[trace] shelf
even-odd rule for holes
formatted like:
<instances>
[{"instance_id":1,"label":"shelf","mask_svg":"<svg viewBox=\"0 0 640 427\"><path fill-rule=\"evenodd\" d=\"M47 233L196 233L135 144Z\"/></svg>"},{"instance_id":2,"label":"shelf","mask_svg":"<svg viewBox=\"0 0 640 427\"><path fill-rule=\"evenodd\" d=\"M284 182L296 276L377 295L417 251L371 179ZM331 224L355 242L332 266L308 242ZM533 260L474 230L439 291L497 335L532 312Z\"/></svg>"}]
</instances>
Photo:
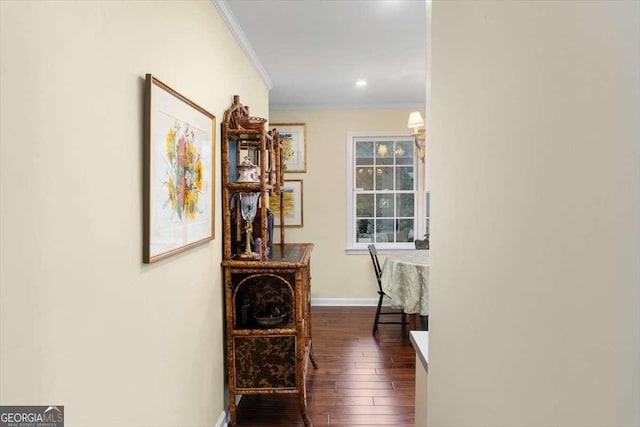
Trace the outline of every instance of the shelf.
<instances>
[{"instance_id":1,"label":"shelf","mask_svg":"<svg viewBox=\"0 0 640 427\"><path fill-rule=\"evenodd\" d=\"M241 135L239 136L248 135L259 135L263 133L264 133L267 138L271 138L271 135L269 134L269 130L266 129L266 122L264 127L259 129L235 129L227 128L226 131L229 135Z\"/></svg>"},{"instance_id":2,"label":"shelf","mask_svg":"<svg viewBox=\"0 0 640 427\"><path fill-rule=\"evenodd\" d=\"M233 216L233 211L239 208L237 193L260 193L259 211L263 215L256 215L259 221L253 223L253 238L262 238L262 261L268 261L271 256L271 248L275 239L273 221L272 217L279 214L280 222L284 223L284 208L267 216L264 211L268 208L269 196L281 196L281 190L284 186L284 161L283 157L284 147L276 128L267 129L266 120L250 116L248 107L241 105L239 96L235 95L230 109L226 109L221 127L221 145L223 232L223 260L232 260L239 263L248 261L236 257L238 245L245 243L246 230L238 215ZM245 158L257 167L258 177L252 176L257 182L237 182ZM280 242L284 242L284 227L280 227ZM252 127L247 129L242 127Z\"/></svg>"},{"instance_id":3,"label":"shelf","mask_svg":"<svg viewBox=\"0 0 640 427\"><path fill-rule=\"evenodd\" d=\"M273 249L272 259L267 261L258 260L254 261L250 261L239 259L228 259L222 261L223 267L230 267L240 269L243 271L260 271L266 268L297 268L302 267L308 264L311 252L314 245L310 243L299 243L282 245L274 242Z\"/></svg>"},{"instance_id":4,"label":"shelf","mask_svg":"<svg viewBox=\"0 0 640 427\"><path fill-rule=\"evenodd\" d=\"M226 187L231 191L238 192L261 192L263 189L269 191L274 189L274 185L267 184L246 182L239 183L237 182L227 183Z\"/></svg>"},{"instance_id":5,"label":"shelf","mask_svg":"<svg viewBox=\"0 0 640 427\"><path fill-rule=\"evenodd\" d=\"M266 130L256 129L227 129L226 132L229 137L253 139L257 138L259 139L263 133L266 134Z\"/></svg>"},{"instance_id":6,"label":"shelf","mask_svg":"<svg viewBox=\"0 0 640 427\"><path fill-rule=\"evenodd\" d=\"M233 328L234 332L240 334L274 334L278 335L285 334L296 334L296 328L295 319L290 314L285 317L285 319L282 324L271 326L261 326L253 319L249 320L247 324Z\"/></svg>"},{"instance_id":7,"label":"shelf","mask_svg":"<svg viewBox=\"0 0 640 427\"><path fill-rule=\"evenodd\" d=\"M260 131L251 131L241 130L227 130L227 136L228 140L236 142L239 141L245 142L251 145L256 147L260 147L261 138L262 136ZM269 143L273 140L272 136L266 133L264 135L266 141Z\"/></svg>"},{"instance_id":8,"label":"shelf","mask_svg":"<svg viewBox=\"0 0 640 427\"><path fill-rule=\"evenodd\" d=\"M296 335L297 333L295 326L292 323L281 328L261 328L259 327L248 329L237 328L232 330L232 336L252 336L256 335L265 336Z\"/></svg>"}]
</instances>

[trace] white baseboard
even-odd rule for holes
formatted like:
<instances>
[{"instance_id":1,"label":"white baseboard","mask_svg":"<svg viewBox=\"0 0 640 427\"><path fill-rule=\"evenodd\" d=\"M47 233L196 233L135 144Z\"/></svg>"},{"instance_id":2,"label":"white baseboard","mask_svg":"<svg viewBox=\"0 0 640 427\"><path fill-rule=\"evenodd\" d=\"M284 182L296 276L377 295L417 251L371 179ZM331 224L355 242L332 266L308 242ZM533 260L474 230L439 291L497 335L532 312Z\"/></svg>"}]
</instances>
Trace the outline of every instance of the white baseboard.
<instances>
[{"instance_id":1,"label":"white baseboard","mask_svg":"<svg viewBox=\"0 0 640 427\"><path fill-rule=\"evenodd\" d=\"M219 417L215 424L215 427L227 427L228 425L228 421L227 423L228 417L227 411L222 411L222 412Z\"/></svg>"},{"instance_id":2,"label":"white baseboard","mask_svg":"<svg viewBox=\"0 0 640 427\"><path fill-rule=\"evenodd\" d=\"M311 306L377 306L378 300L377 298L311 298ZM388 301L384 301L383 305L388 305Z\"/></svg>"},{"instance_id":3,"label":"white baseboard","mask_svg":"<svg viewBox=\"0 0 640 427\"><path fill-rule=\"evenodd\" d=\"M229 408L227 407L221 414L218 419L215 425L215 427L227 427L230 421L230 417ZM235 395L236 407L240 402L243 396L241 395Z\"/></svg>"}]
</instances>

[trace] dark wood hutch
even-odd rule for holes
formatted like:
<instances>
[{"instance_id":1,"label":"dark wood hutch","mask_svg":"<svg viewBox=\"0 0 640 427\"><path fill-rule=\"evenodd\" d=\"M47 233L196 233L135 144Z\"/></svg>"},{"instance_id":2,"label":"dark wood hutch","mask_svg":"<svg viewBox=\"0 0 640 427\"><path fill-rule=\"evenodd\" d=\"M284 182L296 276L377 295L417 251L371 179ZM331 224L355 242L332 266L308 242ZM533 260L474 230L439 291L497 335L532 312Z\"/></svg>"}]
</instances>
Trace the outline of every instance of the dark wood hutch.
<instances>
[{"instance_id":1,"label":"dark wood hutch","mask_svg":"<svg viewBox=\"0 0 640 427\"><path fill-rule=\"evenodd\" d=\"M280 243L273 243L273 213L268 211L268 197L281 197L281 208L284 175L283 149L276 129L266 130L265 119L250 117L248 108L240 103L238 96L234 96L234 103L225 113L221 126L223 227L223 273L226 316L226 349L230 413L232 426L237 425L236 395L297 394L302 418L306 426L311 426L306 407L306 377L308 360L317 368L312 350L310 300L310 257L313 245L309 243L299 244L285 243L284 226L280 226ZM282 208L277 213L284 225Z\"/></svg>"}]
</instances>

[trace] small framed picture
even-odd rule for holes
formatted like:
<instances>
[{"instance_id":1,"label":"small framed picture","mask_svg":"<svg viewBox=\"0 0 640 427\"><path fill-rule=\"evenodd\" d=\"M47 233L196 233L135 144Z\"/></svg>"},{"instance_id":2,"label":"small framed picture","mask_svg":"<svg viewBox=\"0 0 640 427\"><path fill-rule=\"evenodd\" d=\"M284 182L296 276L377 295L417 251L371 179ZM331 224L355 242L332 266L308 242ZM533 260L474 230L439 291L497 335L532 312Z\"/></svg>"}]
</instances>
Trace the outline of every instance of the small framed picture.
<instances>
[{"instance_id":1,"label":"small framed picture","mask_svg":"<svg viewBox=\"0 0 640 427\"><path fill-rule=\"evenodd\" d=\"M285 180L282 195L284 215L284 227L303 227L303 180ZM281 226L280 219L280 196L274 194L270 199L269 207L274 216L274 226Z\"/></svg>"},{"instance_id":2,"label":"small framed picture","mask_svg":"<svg viewBox=\"0 0 640 427\"><path fill-rule=\"evenodd\" d=\"M284 153L283 153L285 168L284 172L297 173L306 173L306 124L302 123L274 123L270 125L277 129L284 147Z\"/></svg>"}]
</instances>

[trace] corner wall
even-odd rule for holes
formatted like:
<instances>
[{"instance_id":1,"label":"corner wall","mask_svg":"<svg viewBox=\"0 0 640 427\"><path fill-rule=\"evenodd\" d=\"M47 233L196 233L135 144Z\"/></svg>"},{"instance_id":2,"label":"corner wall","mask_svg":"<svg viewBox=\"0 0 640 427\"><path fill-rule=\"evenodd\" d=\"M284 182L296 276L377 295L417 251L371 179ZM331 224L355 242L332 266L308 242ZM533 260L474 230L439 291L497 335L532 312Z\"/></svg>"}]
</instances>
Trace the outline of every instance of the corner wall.
<instances>
[{"instance_id":1,"label":"corner wall","mask_svg":"<svg viewBox=\"0 0 640 427\"><path fill-rule=\"evenodd\" d=\"M537 1L437 1L433 2L431 231L429 379L428 425L436 426L640 426L640 55L640 4L636 1L541 2Z\"/></svg>"},{"instance_id":2,"label":"corner wall","mask_svg":"<svg viewBox=\"0 0 640 427\"><path fill-rule=\"evenodd\" d=\"M151 265L142 265L142 178L144 74L149 72L217 117L216 153L220 146L219 124L235 93L254 115L268 117L268 91L209 1L54 1L0 1L1 116L0 175L0 405L65 405L67 426L215 426L224 408L223 306L220 263L222 242L219 183L216 189L216 240ZM220 182L220 155L216 156L216 183Z\"/></svg>"}]
</instances>

